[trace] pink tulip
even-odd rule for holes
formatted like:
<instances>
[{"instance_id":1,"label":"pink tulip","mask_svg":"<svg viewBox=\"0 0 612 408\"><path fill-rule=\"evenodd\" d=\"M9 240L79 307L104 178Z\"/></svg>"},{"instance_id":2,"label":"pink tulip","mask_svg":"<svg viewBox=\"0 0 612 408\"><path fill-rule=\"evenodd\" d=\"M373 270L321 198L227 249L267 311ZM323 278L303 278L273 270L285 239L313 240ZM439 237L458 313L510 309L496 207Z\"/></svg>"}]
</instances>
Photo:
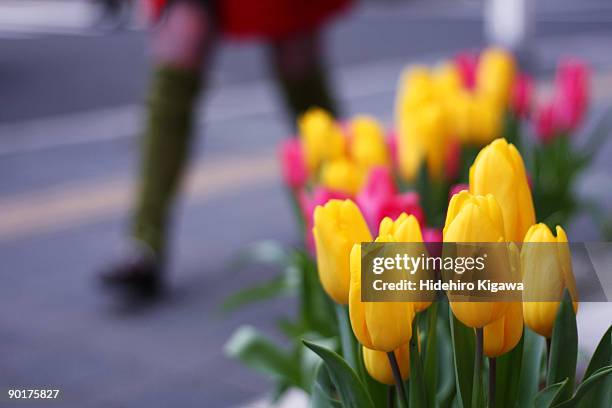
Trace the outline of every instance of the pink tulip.
<instances>
[{"instance_id":1,"label":"pink tulip","mask_svg":"<svg viewBox=\"0 0 612 408\"><path fill-rule=\"evenodd\" d=\"M582 61L571 59L567 59L560 62L557 71L555 81L555 94L553 100L556 124L562 132L570 132L576 129L582 120L587 108L589 95L590 70Z\"/></svg>"},{"instance_id":2,"label":"pink tulip","mask_svg":"<svg viewBox=\"0 0 612 408\"><path fill-rule=\"evenodd\" d=\"M423 229L422 233L424 242L426 243L426 247L428 252L430 256L442 256L442 249L443 235L441 229L430 228L428 227Z\"/></svg>"},{"instance_id":3,"label":"pink tulip","mask_svg":"<svg viewBox=\"0 0 612 408\"><path fill-rule=\"evenodd\" d=\"M541 142L546 143L550 142L556 135L558 131L555 121L555 106L551 103L540 106L535 113L535 129L537 137L539 138Z\"/></svg>"},{"instance_id":4,"label":"pink tulip","mask_svg":"<svg viewBox=\"0 0 612 408\"><path fill-rule=\"evenodd\" d=\"M424 242L439 243L443 241L443 237L441 229L431 228L428 227L423 229L423 238Z\"/></svg>"},{"instance_id":5,"label":"pink tulip","mask_svg":"<svg viewBox=\"0 0 612 408\"><path fill-rule=\"evenodd\" d=\"M512 112L514 113L516 117L526 117L530 109L533 87L533 81L527 74L519 74L513 84L510 103Z\"/></svg>"},{"instance_id":6,"label":"pink tulip","mask_svg":"<svg viewBox=\"0 0 612 408\"><path fill-rule=\"evenodd\" d=\"M478 63L478 59L477 54L467 51L457 54L454 59L454 62L458 70L463 82L464 86L469 89L473 89L475 87L476 79L476 71Z\"/></svg>"},{"instance_id":7,"label":"pink tulip","mask_svg":"<svg viewBox=\"0 0 612 408\"><path fill-rule=\"evenodd\" d=\"M397 143L397 134L394 129L390 129L387 134L386 140L387 144L388 151L389 151L392 162L393 167L396 168L399 166L398 150Z\"/></svg>"},{"instance_id":8,"label":"pink tulip","mask_svg":"<svg viewBox=\"0 0 612 408\"><path fill-rule=\"evenodd\" d=\"M456 184L451 187L449 193L449 200L456 194L464 190L469 191L469 185L464 183L458 183L460 184Z\"/></svg>"},{"instance_id":9,"label":"pink tulip","mask_svg":"<svg viewBox=\"0 0 612 408\"><path fill-rule=\"evenodd\" d=\"M308 178L308 172L305 161L300 140L297 138L293 137L282 141L279 147L279 153L283 177L286 184L293 189L301 188L306 182Z\"/></svg>"},{"instance_id":10,"label":"pink tulip","mask_svg":"<svg viewBox=\"0 0 612 408\"><path fill-rule=\"evenodd\" d=\"M297 197L304 219L305 231L306 237L305 237L307 249L313 254L315 249L314 242L314 238L312 233L313 223L314 222L313 217L315 208L319 205L323 205L332 199L338 199L343 200L349 198L349 196L343 193L330 190L323 187L316 187L313 191L309 192L302 189L298 193Z\"/></svg>"},{"instance_id":11,"label":"pink tulip","mask_svg":"<svg viewBox=\"0 0 612 408\"><path fill-rule=\"evenodd\" d=\"M361 210L370 229L374 235L377 233L379 225L383 218L387 216L392 218L396 218L403 212L414 215L422 225L424 222L424 213L420 206L418 193L410 192L399 194L390 170L385 167L376 167L371 170L366 184L360 193L356 196L356 201Z\"/></svg>"}]
</instances>

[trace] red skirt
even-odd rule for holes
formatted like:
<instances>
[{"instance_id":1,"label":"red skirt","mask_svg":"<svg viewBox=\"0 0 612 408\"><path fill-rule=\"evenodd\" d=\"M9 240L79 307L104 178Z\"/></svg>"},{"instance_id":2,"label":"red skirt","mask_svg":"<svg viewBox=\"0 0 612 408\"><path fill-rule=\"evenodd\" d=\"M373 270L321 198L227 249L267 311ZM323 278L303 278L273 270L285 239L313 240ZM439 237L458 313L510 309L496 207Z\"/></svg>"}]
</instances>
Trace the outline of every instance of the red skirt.
<instances>
[{"instance_id":1,"label":"red skirt","mask_svg":"<svg viewBox=\"0 0 612 408\"><path fill-rule=\"evenodd\" d=\"M317 27L335 14L348 7L352 0L216 0L216 11L220 28L223 33L231 37L247 39L251 38L278 39L291 34L309 30ZM157 16L169 0L147 0L152 14Z\"/></svg>"}]
</instances>

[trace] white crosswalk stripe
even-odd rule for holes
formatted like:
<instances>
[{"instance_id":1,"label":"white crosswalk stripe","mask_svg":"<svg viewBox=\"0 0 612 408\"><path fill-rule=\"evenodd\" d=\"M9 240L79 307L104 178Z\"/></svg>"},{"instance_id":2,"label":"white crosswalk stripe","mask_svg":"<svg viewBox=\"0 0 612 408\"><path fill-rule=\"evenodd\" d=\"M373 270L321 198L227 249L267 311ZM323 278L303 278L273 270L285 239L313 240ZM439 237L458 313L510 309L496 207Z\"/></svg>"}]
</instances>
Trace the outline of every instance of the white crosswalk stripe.
<instances>
[{"instance_id":1,"label":"white crosswalk stripe","mask_svg":"<svg viewBox=\"0 0 612 408\"><path fill-rule=\"evenodd\" d=\"M90 36L102 35L106 33L105 28L96 25L101 13L100 8L91 0L1 0L0 5L0 39L23 39L34 38L51 35ZM129 21L124 29L133 30L141 29L142 25Z\"/></svg>"}]
</instances>

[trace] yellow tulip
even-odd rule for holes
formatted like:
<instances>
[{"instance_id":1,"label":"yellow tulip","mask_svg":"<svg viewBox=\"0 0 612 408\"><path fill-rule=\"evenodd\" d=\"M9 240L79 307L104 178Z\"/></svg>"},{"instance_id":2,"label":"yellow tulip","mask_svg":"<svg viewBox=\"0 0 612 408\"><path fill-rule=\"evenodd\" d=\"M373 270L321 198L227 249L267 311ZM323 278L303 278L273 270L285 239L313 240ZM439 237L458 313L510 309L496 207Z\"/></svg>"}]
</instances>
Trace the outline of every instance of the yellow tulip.
<instances>
[{"instance_id":1,"label":"yellow tulip","mask_svg":"<svg viewBox=\"0 0 612 408\"><path fill-rule=\"evenodd\" d=\"M386 352L369 349L362 346L364 364L369 375L378 382L389 385L395 385L394 377L388 357ZM399 367L402 380L406 380L409 378L410 366L409 345L405 344L394 351Z\"/></svg>"},{"instance_id":2,"label":"yellow tulip","mask_svg":"<svg viewBox=\"0 0 612 408\"><path fill-rule=\"evenodd\" d=\"M398 156L400 171L404 178L411 181L416 178L422 163L426 163L429 177L438 180L444 176L444 170L446 154L446 150L450 135L447 131L443 108L438 102L431 102L423 104L400 120L398 131Z\"/></svg>"},{"instance_id":3,"label":"yellow tulip","mask_svg":"<svg viewBox=\"0 0 612 408\"><path fill-rule=\"evenodd\" d=\"M518 150L504 139L498 139L481 150L470 169L469 180L470 192L478 195L492 194L500 205L503 216L505 235L506 241L521 242L530 226L536 222L532 197L523 161Z\"/></svg>"},{"instance_id":4,"label":"yellow tulip","mask_svg":"<svg viewBox=\"0 0 612 408\"><path fill-rule=\"evenodd\" d=\"M319 108L311 108L298 119L298 127L304 150L305 159L311 175L315 174L323 161L336 159L341 157L345 154L346 148L346 141L341 129L332 116L327 112Z\"/></svg>"},{"instance_id":5,"label":"yellow tulip","mask_svg":"<svg viewBox=\"0 0 612 408\"><path fill-rule=\"evenodd\" d=\"M350 131L352 136L350 147L351 158L362 167L367 169L376 166L385 166L389 165L389 155L385 139L384 130L380 123L374 118L367 116L356 116L349 124Z\"/></svg>"},{"instance_id":6,"label":"yellow tulip","mask_svg":"<svg viewBox=\"0 0 612 408\"><path fill-rule=\"evenodd\" d=\"M475 98L473 94L466 90L462 89L455 92L449 93L446 98L447 102L445 106L450 128L453 129L453 133L461 142L466 144L470 143L474 144L475 124L475 119L477 115L477 110L475 104Z\"/></svg>"},{"instance_id":7,"label":"yellow tulip","mask_svg":"<svg viewBox=\"0 0 612 408\"><path fill-rule=\"evenodd\" d=\"M368 227L358 207L350 200L330 200L323 206L317 206L314 212L314 222L313 233L315 242L318 272L320 280L324 289L331 298L339 304L348 304L350 279L349 258L354 243L367 242L372 240Z\"/></svg>"},{"instance_id":8,"label":"yellow tulip","mask_svg":"<svg viewBox=\"0 0 612 408\"><path fill-rule=\"evenodd\" d=\"M556 227L556 238L545 224L536 224L531 227L526 234L521 252L521 261L523 271L524 299L534 299L539 298L547 301L526 301L523 305L523 312L525 324L540 335L547 337L551 336L557 312L563 292L567 288L573 301L574 313L578 310L576 283L573 272L568 240L564 230L560 226Z\"/></svg>"},{"instance_id":9,"label":"yellow tulip","mask_svg":"<svg viewBox=\"0 0 612 408\"><path fill-rule=\"evenodd\" d=\"M365 171L353 162L345 158L341 158L325 163L323 166L321 172L321 184L329 189L346 193L350 195L356 195L360 190L365 180Z\"/></svg>"},{"instance_id":10,"label":"yellow tulip","mask_svg":"<svg viewBox=\"0 0 612 408\"><path fill-rule=\"evenodd\" d=\"M473 195L464 190L454 195L450 201L443 233L443 242L448 243L489 243L504 242L504 224L501 209L493 196L489 194L485 196ZM450 305L455 317L468 327L480 328L501 318L508 307L507 302L469 302L451 301Z\"/></svg>"},{"instance_id":11,"label":"yellow tulip","mask_svg":"<svg viewBox=\"0 0 612 408\"><path fill-rule=\"evenodd\" d=\"M412 304L407 302L361 302L361 244L355 244L350 255L350 279L349 302L349 311L352 329L356 337L362 345L370 349L386 352L394 351L404 345L409 343L412 333L412 321L414 317L414 309ZM376 242L384 242L378 238Z\"/></svg>"},{"instance_id":12,"label":"yellow tulip","mask_svg":"<svg viewBox=\"0 0 612 408\"><path fill-rule=\"evenodd\" d=\"M390 217L386 217L381 221L379 229L379 237L384 237L386 241L394 242L417 243L423 243L422 233L418 221L414 215L409 215L402 213L394 222ZM416 302L412 302L415 313L425 310L431 305L432 301L420 301ZM426 249L424 245L414 245L410 247L415 252L414 256L419 256L427 253ZM421 273L417 272L416 274L418 277Z\"/></svg>"},{"instance_id":13,"label":"yellow tulip","mask_svg":"<svg viewBox=\"0 0 612 408\"><path fill-rule=\"evenodd\" d=\"M485 326L483 331L484 335L484 354L488 357L494 358L502 355L512 350L517 345L521 338L523 331L523 315L521 302L510 302L506 313L499 319Z\"/></svg>"},{"instance_id":14,"label":"yellow tulip","mask_svg":"<svg viewBox=\"0 0 612 408\"><path fill-rule=\"evenodd\" d=\"M460 91L463 87L461 76L455 64L447 62L441 65L434 70L433 77L433 86L435 87L436 95L439 100L443 100L450 95Z\"/></svg>"},{"instance_id":15,"label":"yellow tulip","mask_svg":"<svg viewBox=\"0 0 612 408\"><path fill-rule=\"evenodd\" d=\"M477 69L476 78L477 93L492 98L495 102L501 106L507 106L509 102L516 69L513 56L508 52L500 48L489 48L481 54Z\"/></svg>"},{"instance_id":16,"label":"yellow tulip","mask_svg":"<svg viewBox=\"0 0 612 408\"><path fill-rule=\"evenodd\" d=\"M428 68L424 66L413 66L403 71L399 83L395 110L396 120L400 119L408 112L424 103L429 102L435 97L435 90L432 78Z\"/></svg>"},{"instance_id":17,"label":"yellow tulip","mask_svg":"<svg viewBox=\"0 0 612 408\"><path fill-rule=\"evenodd\" d=\"M490 98L479 96L475 96L473 102L470 113L471 128L470 143L481 146L490 142L501 135L503 124L503 120L504 112L502 106Z\"/></svg>"}]
</instances>

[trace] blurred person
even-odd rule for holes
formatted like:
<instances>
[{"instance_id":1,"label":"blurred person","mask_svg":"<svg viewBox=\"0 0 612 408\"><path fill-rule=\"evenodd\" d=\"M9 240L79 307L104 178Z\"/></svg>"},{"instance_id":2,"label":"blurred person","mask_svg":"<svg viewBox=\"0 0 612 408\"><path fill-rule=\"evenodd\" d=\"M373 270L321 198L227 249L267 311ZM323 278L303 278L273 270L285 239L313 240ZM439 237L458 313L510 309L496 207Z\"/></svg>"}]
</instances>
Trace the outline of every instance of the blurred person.
<instances>
[{"instance_id":1,"label":"blurred person","mask_svg":"<svg viewBox=\"0 0 612 408\"><path fill-rule=\"evenodd\" d=\"M131 17L133 0L93 0L99 10L99 15L95 24L101 28L112 29L123 27L128 24Z\"/></svg>"},{"instance_id":2,"label":"blurred person","mask_svg":"<svg viewBox=\"0 0 612 408\"><path fill-rule=\"evenodd\" d=\"M145 294L155 294L162 288L164 263L167 255L167 227L170 210L177 188L183 174L192 138L192 126L195 102L201 90L205 90L213 50L221 37L249 39L261 39L267 42L269 62L280 91L293 121L310 107L319 106L337 115L337 107L330 90L324 66L320 35L322 24L334 14L349 5L350 0L257 0L148 0L154 14L161 14L160 25L153 38L153 51L154 67L151 77L146 118L142 139L140 180L131 231L130 247L126 255L102 273L101 278L107 287Z\"/></svg>"}]
</instances>

